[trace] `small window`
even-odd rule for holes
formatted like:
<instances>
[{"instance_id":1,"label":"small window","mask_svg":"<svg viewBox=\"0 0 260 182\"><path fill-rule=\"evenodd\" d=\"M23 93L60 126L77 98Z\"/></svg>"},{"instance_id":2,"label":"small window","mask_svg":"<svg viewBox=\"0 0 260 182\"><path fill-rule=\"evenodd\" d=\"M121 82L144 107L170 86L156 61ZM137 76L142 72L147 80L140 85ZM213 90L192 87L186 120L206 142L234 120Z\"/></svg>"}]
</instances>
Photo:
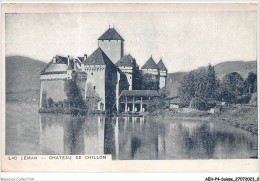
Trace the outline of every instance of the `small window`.
<instances>
[{"instance_id":1,"label":"small window","mask_svg":"<svg viewBox=\"0 0 260 182\"><path fill-rule=\"evenodd\" d=\"M96 89L95 85L94 88L95 89Z\"/></svg>"},{"instance_id":2,"label":"small window","mask_svg":"<svg viewBox=\"0 0 260 182\"><path fill-rule=\"evenodd\" d=\"M93 75L93 72L90 74Z\"/></svg>"}]
</instances>

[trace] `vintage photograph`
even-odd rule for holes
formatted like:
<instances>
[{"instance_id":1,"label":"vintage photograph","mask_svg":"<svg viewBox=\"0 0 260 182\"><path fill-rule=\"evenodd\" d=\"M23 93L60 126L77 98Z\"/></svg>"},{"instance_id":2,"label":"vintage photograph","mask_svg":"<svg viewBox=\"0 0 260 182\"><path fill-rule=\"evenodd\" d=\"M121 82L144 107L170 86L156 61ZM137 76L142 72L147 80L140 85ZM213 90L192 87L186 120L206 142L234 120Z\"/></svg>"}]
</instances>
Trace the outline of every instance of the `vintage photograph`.
<instances>
[{"instance_id":1,"label":"vintage photograph","mask_svg":"<svg viewBox=\"0 0 260 182\"><path fill-rule=\"evenodd\" d=\"M5 53L5 104L5 155L53 155L99 155L111 155L113 161L128 160L181 160L230 159L258 159L258 123L257 100L257 11L248 11L198 11L154 12L73 12L51 13L5 13Z\"/></svg>"}]
</instances>

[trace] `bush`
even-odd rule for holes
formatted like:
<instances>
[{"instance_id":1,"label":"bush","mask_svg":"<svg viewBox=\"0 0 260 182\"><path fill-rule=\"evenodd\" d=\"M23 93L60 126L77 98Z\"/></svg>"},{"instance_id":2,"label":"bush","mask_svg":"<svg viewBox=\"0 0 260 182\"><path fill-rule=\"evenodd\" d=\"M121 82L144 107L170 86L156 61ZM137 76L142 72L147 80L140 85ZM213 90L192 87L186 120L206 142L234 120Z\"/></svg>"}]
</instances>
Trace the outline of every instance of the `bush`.
<instances>
[{"instance_id":1,"label":"bush","mask_svg":"<svg viewBox=\"0 0 260 182\"><path fill-rule=\"evenodd\" d=\"M245 95L239 96L237 98L237 103L244 104L248 104L250 101L252 95L249 93L247 94L243 94Z\"/></svg>"},{"instance_id":2,"label":"bush","mask_svg":"<svg viewBox=\"0 0 260 182\"><path fill-rule=\"evenodd\" d=\"M163 99L161 98L156 98L151 100L150 100L147 105L147 108L148 112L152 113L153 112L159 109L168 109L169 107L169 103Z\"/></svg>"}]
</instances>

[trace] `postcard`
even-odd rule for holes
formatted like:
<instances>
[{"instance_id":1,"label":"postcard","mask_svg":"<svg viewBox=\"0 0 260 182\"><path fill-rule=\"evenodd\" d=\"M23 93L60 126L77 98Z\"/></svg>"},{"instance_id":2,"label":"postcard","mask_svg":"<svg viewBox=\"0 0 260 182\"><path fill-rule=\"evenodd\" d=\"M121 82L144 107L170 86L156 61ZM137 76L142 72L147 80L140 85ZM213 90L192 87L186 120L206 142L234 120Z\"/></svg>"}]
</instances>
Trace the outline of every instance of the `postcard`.
<instances>
[{"instance_id":1,"label":"postcard","mask_svg":"<svg viewBox=\"0 0 260 182\"><path fill-rule=\"evenodd\" d=\"M2 7L2 105L1 109L2 119L2 171L8 172L258 172L258 124L257 89L257 23L258 14L257 3L39 3L4 3Z\"/></svg>"}]
</instances>

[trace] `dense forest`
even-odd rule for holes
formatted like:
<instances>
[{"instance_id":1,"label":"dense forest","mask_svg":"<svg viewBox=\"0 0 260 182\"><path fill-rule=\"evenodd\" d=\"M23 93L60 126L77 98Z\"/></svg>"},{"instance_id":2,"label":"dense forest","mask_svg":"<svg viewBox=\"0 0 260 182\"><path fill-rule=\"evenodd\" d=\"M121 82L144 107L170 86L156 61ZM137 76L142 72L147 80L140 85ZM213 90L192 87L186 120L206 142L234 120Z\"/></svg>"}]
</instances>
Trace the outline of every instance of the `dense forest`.
<instances>
[{"instance_id":1,"label":"dense forest","mask_svg":"<svg viewBox=\"0 0 260 182\"><path fill-rule=\"evenodd\" d=\"M189 107L201 110L206 110L210 108L215 107L219 102L225 102L231 104L247 104L250 100L252 94L257 91L257 75L252 72L249 73L247 78L244 80L240 74L236 72L229 73L224 76L221 80L217 78L215 71L213 66L209 65L206 69L202 69L190 72L185 75L180 87L178 91L180 99L180 107Z\"/></svg>"}]
</instances>

